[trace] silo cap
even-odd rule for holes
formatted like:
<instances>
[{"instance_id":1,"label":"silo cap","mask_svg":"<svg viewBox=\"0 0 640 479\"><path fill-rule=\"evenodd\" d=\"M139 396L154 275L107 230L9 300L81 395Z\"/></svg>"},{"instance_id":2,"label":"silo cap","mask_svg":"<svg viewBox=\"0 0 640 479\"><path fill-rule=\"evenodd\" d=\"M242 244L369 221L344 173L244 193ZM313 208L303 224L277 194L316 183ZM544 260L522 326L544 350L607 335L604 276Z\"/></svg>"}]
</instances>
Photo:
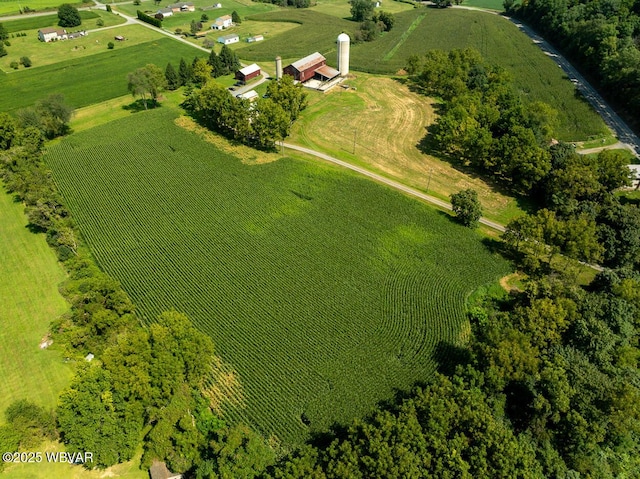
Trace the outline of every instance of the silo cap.
<instances>
[{"instance_id":1,"label":"silo cap","mask_svg":"<svg viewBox=\"0 0 640 479\"><path fill-rule=\"evenodd\" d=\"M348 42L350 41L350 37L345 33L341 33L337 38L338 43L339 42L343 42L347 41Z\"/></svg>"}]
</instances>

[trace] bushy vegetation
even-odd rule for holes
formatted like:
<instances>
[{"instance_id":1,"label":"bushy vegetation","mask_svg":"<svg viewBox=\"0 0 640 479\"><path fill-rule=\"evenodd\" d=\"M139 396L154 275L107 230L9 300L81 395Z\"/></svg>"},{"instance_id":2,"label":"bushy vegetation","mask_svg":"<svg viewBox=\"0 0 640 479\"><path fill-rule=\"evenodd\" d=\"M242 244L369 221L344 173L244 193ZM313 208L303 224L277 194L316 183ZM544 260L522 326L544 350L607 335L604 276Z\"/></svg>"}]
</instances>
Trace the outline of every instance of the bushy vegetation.
<instances>
[{"instance_id":1,"label":"bushy vegetation","mask_svg":"<svg viewBox=\"0 0 640 479\"><path fill-rule=\"evenodd\" d=\"M159 28L163 27L162 26L162 20L146 14L138 9L137 13L137 17L138 19ZM194 33L195 35L195 32L191 32Z\"/></svg>"},{"instance_id":2,"label":"bushy vegetation","mask_svg":"<svg viewBox=\"0 0 640 479\"><path fill-rule=\"evenodd\" d=\"M57 13L59 21L58 20L58 25L66 28L71 27L75 27L81 25L82 21L78 10L73 6L69 4L63 4L58 7L58 11Z\"/></svg>"},{"instance_id":3,"label":"bushy vegetation","mask_svg":"<svg viewBox=\"0 0 640 479\"><path fill-rule=\"evenodd\" d=\"M619 105L624 113L634 122L637 128L640 123L638 112L640 105L640 85L637 80L640 73L640 51L638 47L638 39L640 35L640 10L637 2L601 2L592 0L575 4L567 2L553 2L545 0L536 0L518 3L511 0L507 0L504 5L508 12L530 23L547 38L562 49L585 73L599 84L604 95Z\"/></svg>"},{"instance_id":4,"label":"bushy vegetation","mask_svg":"<svg viewBox=\"0 0 640 479\"><path fill-rule=\"evenodd\" d=\"M174 114L161 107L75 135L48 149L47 161L100 265L121 280L136 304L139 317L151 324L163 310L174 308L187 313L198 327L212 336L218 352L234 369L244 392L242 404L224 404L225 417L231 422L245 420L267 435L275 434L284 444L295 443L338 420L345 422L369 410L377 401L392 395L393 388L403 389L433 373L435 345L442 340L456 341L464 314L464 298L472 289L507 272L507 264L488 252L475 234L405 197L364 180L314 163L287 160L251 167L223 153L199 137L172 124Z\"/></svg>"},{"instance_id":5,"label":"bushy vegetation","mask_svg":"<svg viewBox=\"0 0 640 479\"><path fill-rule=\"evenodd\" d=\"M252 0L257 1L264 3L271 3L282 7L286 7L288 6L298 8L308 8L311 4L311 0Z\"/></svg>"}]
</instances>

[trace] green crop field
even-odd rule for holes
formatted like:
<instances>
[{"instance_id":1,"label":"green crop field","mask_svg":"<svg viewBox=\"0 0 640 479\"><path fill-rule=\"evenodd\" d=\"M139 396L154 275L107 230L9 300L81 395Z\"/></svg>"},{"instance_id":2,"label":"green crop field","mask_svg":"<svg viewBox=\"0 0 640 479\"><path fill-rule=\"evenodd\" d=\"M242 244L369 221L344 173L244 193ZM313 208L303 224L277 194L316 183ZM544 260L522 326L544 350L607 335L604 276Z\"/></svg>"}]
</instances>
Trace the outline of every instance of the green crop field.
<instances>
[{"instance_id":1,"label":"green crop field","mask_svg":"<svg viewBox=\"0 0 640 479\"><path fill-rule=\"evenodd\" d=\"M311 9L316 11L341 18L347 19L351 19L350 5L348 0L317 0ZM379 10L387 12L396 13L414 8L412 4L391 0L385 0Z\"/></svg>"},{"instance_id":2,"label":"green crop field","mask_svg":"<svg viewBox=\"0 0 640 479\"><path fill-rule=\"evenodd\" d=\"M133 48L117 48L93 55L72 60L65 60L55 64L29 69L24 69L8 74L0 73L0 88L4 91L11 91L12 95L0 95L0 111L12 111L32 105L39 99L46 97L50 93L63 93L70 104L77 108L128 94L127 85L127 73L151 62L164 68L169 61L177 66L182 56L190 62L195 56L203 56L203 52L184 44L158 34L158 39L140 44Z\"/></svg>"},{"instance_id":3,"label":"green crop field","mask_svg":"<svg viewBox=\"0 0 640 479\"><path fill-rule=\"evenodd\" d=\"M366 179L322 163L288 158L265 164L247 165L172 122L176 113L162 107L72 135L49 149L45 159L100 267L120 280L135 302L142 320L149 322L160 312L171 307L187 313L195 323L213 338L218 352L239 382L234 388L237 405L225 407L227 419L248 421L267 435L274 434L286 443L302 441L310 430L323 430L334 421L346 421L369 410L377 402L428 377L435 369L434 350L439 341L458 341L465 333L465 298L475 289L509 272L508 263L486 250L478 234L456 224L445 214Z\"/></svg>"},{"instance_id":4,"label":"green crop field","mask_svg":"<svg viewBox=\"0 0 640 479\"><path fill-rule=\"evenodd\" d=\"M62 2L59 0L0 0L0 15L6 15L19 14L21 10L27 7L35 11L49 10L56 9ZM67 2L77 7L88 6L88 4L81 2L76 3L74 2Z\"/></svg>"},{"instance_id":5,"label":"green crop field","mask_svg":"<svg viewBox=\"0 0 640 479\"><path fill-rule=\"evenodd\" d=\"M15 400L28 399L50 409L55 407L59 392L68 385L72 373L71 368L64 364L60 353L49 349L41 350L39 345L48 332L50 322L65 312L68 306L58 291L58 286L64 279L64 273L56 260L55 255L48 246L43 235L35 235L26 228L27 222L22 204L14 202L12 196L8 195L0 185L0 285L0 392L0 422L4 422L4 411Z\"/></svg>"}]
</instances>

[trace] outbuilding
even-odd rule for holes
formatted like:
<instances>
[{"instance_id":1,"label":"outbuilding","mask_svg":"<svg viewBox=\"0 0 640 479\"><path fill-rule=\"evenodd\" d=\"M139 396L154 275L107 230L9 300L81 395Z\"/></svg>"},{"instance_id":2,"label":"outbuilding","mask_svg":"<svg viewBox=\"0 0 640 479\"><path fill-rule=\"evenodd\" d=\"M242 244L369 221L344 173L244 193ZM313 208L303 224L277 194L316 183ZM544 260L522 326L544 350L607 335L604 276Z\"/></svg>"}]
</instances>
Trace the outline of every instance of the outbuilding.
<instances>
[{"instance_id":1,"label":"outbuilding","mask_svg":"<svg viewBox=\"0 0 640 479\"><path fill-rule=\"evenodd\" d=\"M254 63L237 71L235 74L235 79L243 83L245 83L250 80L260 75L261 71L260 67Z\"/></svg>"},{"instance_id":2,"label":"outbuilding","mask_svg":"<svg viewBox=\"0 0 640 479\"><path fill-rule=\"evenodd\" d=\"M214 22L212 23L211 27L212 29L221 30L231 27L233 25L233 21L231 15L224 15L224 16L216 18Z\"/></svg>"},{"instance_id":3,"label":"outbuilding","mask_svg":"<svg viewBox=\"0 0 640 479\"><path fill-rule=\"evenodd\" d=\"M218 36L217 42L222 44L227 45L239 42L239 35L237 34L231 34L219 37Z\"/></svg>"},{"instance_id":4,"label":"outbuilding","mask_svg":"<svg viewBox=\"0 0 640 479\"><path fill-rule=\"evenodd\" d=\"M254 35L256 36L248 37L246 41L249 43L257 42L259 41L263 41L264 39L263 35Z\"/></svg>"},{"instance_id":5,"label":"outbuilding","mask_svg":"<svg viewBox=\"0 0 640 479\"><path fill-rule=\"evenodd\" d=\"M251 102L256 101L259 97L258 93L254 90L249 91L242 94L238 95L238 98L247 100Z\"/></svg>"},{"instance_id":6,"label":"outbuilding","mask_svg":"<svg viewBox=\"0 0 640 479\"><path fill-rule=\"evenodd\" d=\"M170 8L162 8L157 11L157 14L159 14L163 16L163 18L170 17L168 16L173 16L174 11Z\"/></svg>"}]
</instances>

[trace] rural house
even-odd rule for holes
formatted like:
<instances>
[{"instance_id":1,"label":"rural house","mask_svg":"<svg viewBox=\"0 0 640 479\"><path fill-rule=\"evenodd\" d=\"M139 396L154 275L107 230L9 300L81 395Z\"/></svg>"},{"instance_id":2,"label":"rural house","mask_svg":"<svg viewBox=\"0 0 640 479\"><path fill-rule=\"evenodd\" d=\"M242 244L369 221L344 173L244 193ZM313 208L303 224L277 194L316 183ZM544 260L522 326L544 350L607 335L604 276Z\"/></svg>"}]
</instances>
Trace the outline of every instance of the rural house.
<instances>
[{"instance_id":1,"label":"rural house","mask_svg":"<svg viewBox=\"0 0 640 479\"><path fill-rule=\"evenodd\" d=\"M165 18L173 15L173 10L170 8L162 8L157 11L157 14L162 15L164 19Z\"/></svg>"},{"instance_id":2,"label":"rural house","mask_svg":"<svg viewBox=\"0 0 640 479\"><path fill-rule=\"evenodd\" d=\"M239 35L237 34L231 34L219 37L218 36L217 42L222 44L227 45L239 42Z\"/></svg>"},{"instance_id":3,"label":"rural house","mask_svg":"<svg viewBox=\"0 0 640 479\"><path fill-rule=\"evenodd\" d=\"M326 65L326 58L318 52L316 52L291 64L284 68L284 74L287 74L293 77L296 81L304 82L317 76L321 80L328 80L334 78L339 75L338 71Z\"/></svg>"},{"instance_id":4,"label":"rural house","mask_svg":"<svg viewBox=\"0 0 640 479\"><path fill-rule=\"evenodd\" d=\"M245 83L250 80L260 75L261 71L260 67L255 63L241 69L235 73L235 79L243 83Z\"/></svg>"},{"instance_id":5,"label":"rural house","mask_svg":"<svg viewBox=\"0 0 640 479\"><path fill-rule=\"evenodd\" d=\"M38 39L44 42L48 42L60 40L67 40L67 34L66 30L59 28L51 27L43 28L38 31Z\"/></svg>"},{"instance_id":6,"label":"rural house","mask_svg":"<svg viewBox=\"0 0 640 479\"><path fill-rule=\"evenodd\" d=\"M221 30L231 27L233 23L231 15L224 15L224 16L216 18L216 19L211 26L212 29Z\"/></svg>"}]
</instances>

